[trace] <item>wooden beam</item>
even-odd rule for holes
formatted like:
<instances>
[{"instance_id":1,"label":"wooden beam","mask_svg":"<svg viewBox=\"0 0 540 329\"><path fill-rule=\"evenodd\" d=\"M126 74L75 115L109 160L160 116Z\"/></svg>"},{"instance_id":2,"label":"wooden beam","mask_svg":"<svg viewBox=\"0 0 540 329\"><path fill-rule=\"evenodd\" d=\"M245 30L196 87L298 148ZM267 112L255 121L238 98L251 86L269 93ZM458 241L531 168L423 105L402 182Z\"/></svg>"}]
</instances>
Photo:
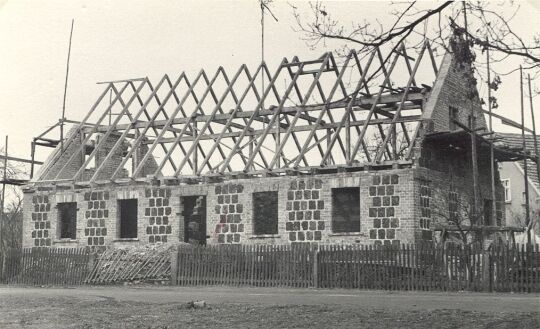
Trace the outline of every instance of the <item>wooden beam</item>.
<instances>
[{"instance_id":1,"label":"wooden beam","mask_svg":"<svg viewBox=\"0 0 540 329\"><path fill-rule=\"evenodd\" d=\"M348 107L349 98L348 100L343 100L331 103L327 105L324 104L286 107L284 106L281 111L281 114L295 114L299 109L303 112L310 111L321 111L328 105L327 109L344 108ZM353 107L356 110L370 110L364 106L366 105L373 106L374 97L365 98L363 97L355 100ZM377 102L377 106L381 105L382 106L387 103L398 103L402 94L394 94L392 95L381 95L381 99L386 99L385 101ZM410 101L421 102L426 96L421 93L408 94L406 101ZM132 125L118 125L116 129L120 130L145 126L148 122L138 122ZM235 118L249 118L257 111L243 111L235 114ZM258 116L272 116L274 113L274 106L270 109L259 110L257 113ZM231 115L230 113L216 114L213 121L217 122L220 120L228 120ZM184 124L188 119L184 117L183 117L173 119L171 125ZM194 121L204 122L209 119L209 115L195 115ZM166 124L167 120L156 120L150 124L155 127L162 127ZM417 107L411 106L403 108L407 109L416 109Z\"/></svg>"},{"instance_id":2,"label":"wooden beam","mask_svg":"<svg viewBox=\"0 0 540 329\"><path fill-rule=\"evenodd\" d=\"M387 145L391 135L395 132L395 125L399 117L406 98L409 91L415 80L414 79L416 73L418 69L424 53L426 49L427 43L424 44L419 54L414 67L408 81L404 92L402 96L403 97L397 110L394 114L390 127L388 128L386 136L382 143L383 148ZM375 158L375 161L380 161L382 156L381 148L379 150ZM410 142L409 145L410 148Z\"/></svg>"},{"instance_id":3,"label":"wooden beam","mask_svg":"<svg viewBox=\"0 0 540 329\"><path fill-rule=\"evenodd\" d=\"M79 124L75 130L80 132L85 123L86 123L97 107L101 102L104 97L109 91L113 85L109 83L97 100L93 105L90 110ZM52 159L50 162L46 163L44 167L41 168L40 175L37 179L38 179L47 175L50 168L52 166L57 162L52 160L57 160L61 157L57 156L56 159ZM68 147L73 141L77 133L72 133L69 137L64 143L65 147ZM45 133L44 133L38 137L42 137Z\"/></svg>"},{"instance_id":4,"label":"wooden beam","mask_svg":"<svg viewBox=\"0 0 540 329\"><path fill-rule=\"evenodd\" d=\"M317 126L311 125L296 126L291 129L295 132L311 131L313 129L319 130L336 129L340 127L340 122L330 123L322 124ZM219 134L208 134L200 136L200 140L208 140L213 139L213 140L225 138L239 137L243 134L240 130L235 132ZM410 116L402 116L396 121L397 123L404 122L419 122L422 120L421 115L414 115ZM372 119L369 123L369 125L384 124L391 124L393 119L387 118L383 118L381 119ZM258 129L245 133L244 136L259 136L263 134L266 129ZM287 133L287 129L279 128L280 129L274 127L268 130L268 134ZM368 121L365 120L350 121L351 127L362 126ZM172 143L177 140L174 138L161 138L159 142L166 143ZM190 142L194 140L192 136L186 136L179 139L182 142ZM150 144L155 141L144 141L143 144Z\"/></svg>"},{"instance_id":5,"label":"wooden beam","mask_svg":"<svg viewBox=\"0 0 540 329\"><path fill-rule=\"evenodd\" d=\"M327 150L323 156L322 160L320 164L322 166L326 165L326 162L329 157L331 153L332 148L339 136L340 131L345 124L349 127L351 126L350 117L351 111L354 104L359 93L363 86L367 84L366 78L367 74L372 62L376 52L372 52L365 69L363 73L362 71L361 77L354 91L347 107L345 113L337 127L335 132L327 147ZM346 160L348 163L351 159L350 154L351 139L350 141L350 131L346 137ZM361 141L361 144L365 147L364 141ZM369 155L366 151L366 154L369 158Z\"/></svg>"},{"instance_id":6,"label":"wooden beam","mask_svg":"<svg viewBox=\"0 0 540 329\"><path fill-rule=\"evenodd\" d=\"M192 84L189 84L186 79L186 83L189 85L189 89L184 93L183 97L170 117L167 121L164 127L160 132L159 136L156 139L151 145L143 158L140 162L137 167L133 172L133 176L140 171L148 159L159 142L159 139L161 139L165 133L166 129L170 126L175 117L182 108L183 105L188 98L192 93L196 85L205 72L201 69ZM163 167L170 157L176 145L179 145L179 141L182 137L189 126L189 124L185 124L182 130L175 139L174 145L171 146L163 159L154 173L154 175L160 172ZM112 178L114 178L119 171L121 167L118 167ZM195 113L197 111L197 107L193 112ZM215 77L217 78L218 72L217 72Z\"/></svg>"},{"instance_id":7,"label":"wooden beam","mask_svg":"<svg viewBox=\"0 0 540 329\"><path fill-rule=\"evenodd\" d=\"M130 130L129 129L124 131L120 137L115 143L112 148L107 154L105 158L100 165L96 169L93 175L90 180L90 182L94 182L97 178L99 174L105 167L105 165L117 151ZM133 143L131 148L118 167L122 168L123 167L140 143L140 142L144 137L149 128L150 127L143 127L143 129ZM136 114L135 118L137 119L148 106L153 98L153 95L157 94L158 91L166 80L167 76L165 75L159 82L156 87L152 91L150 97L149 96ZM176 83L176 87L183 78L184 74L182 73ZM157 117L160 111L156 111L153 116L153 118ZM111 177L111 180L119 169L117 168ZM170 97L171 92L170 90L166 98ZM163 103L159 106L162 107ZM172 91L175 88L171 88Z\"/></svg>"},{"instance_id":8,"label":"wooden beam","mask_svg":"<svg viewBox=\"0 0 540 329\"><path fill-rule=\"evenodd\" d=\"M312 139L316 133L317 127L321 127L322 121L322 117L329 110L325 109L319 112L319 116L315 124L311 127L310 132L308 136L305 141L301 151L299 155L296 159L294 163L293 167L297 167L300 160L300 156L304 156L309 149L310 149L309 145ZM331 101L337 89L340 85L341 80L345 72L349 62L352 56L348 56L344 64L340 73L337 78L336 82L333 87L327 99L327 103ZM320 141L316 140L317 145L320 145Z\"/></svg>"},{"instance_id":9,"label":"wooden beam","mask_svg":"<svg viewBox=\"0 0 540 329\"><path fill-rule=\"evenodd\" d=\"M223 164L219 172L223 173L226 167L230 162L235 154L243 138L247 132L247 127L249 127L253 121L255 117L259 115L259 110L263 105L266 98L270 92L280 73L282 69L282 65L286 63L285 57L280 64L274 76L269 83L268 87L267 87L258 103L254 111L252 112L245 129L242 132L234 146L229 155ZM257 145L257 148L260 148L259 145Z\"/></svg>"},{"instance_id":10,"label":"wooden beam","mask_svg":"<svg viewBox=\"0 0 540 329\"><path fill-rule=\"evenodd\" d=\"M44 163L39 161L34 160L30 160L16 157L0 155L0 160L3 160L7 158L7 161L13 161L17 162L33 164L41 165Z\"/></svg>"},{"instance_id":11,"label":"wooden beam","mask_svg":"<svg viewBox=\"0 0 540 329\"><path fill-rule=\"evenodd\" d=\"M197 171L196 175L200 175L203 168L206 163L207 163L223 137L226 133L227 127L232 125L232 121L235 117L236 113L241 110L241 105L249 92L251 88L255 94L257 99L259 98L256 88L254 84L258 75L262 70L265 65L263 62L252 77L247 67L245 69L246 75L249 81L248 85L241 96L236 103L237 105L231 113L229 119L224 123L224 127L221 132L221 133L216 136L214 144L211 147L203 161L201 168ZM244 129L250 132L254 132L254 129L248 126L248 122L244 121L244 126L240 129L244 130ZM266 166L266 160L261 152L260 154ZM253 151L250 149L250 155Z\"/></svg>"},{"instance_id":12,"label":"wooden beam","mask_svg":"<svg viewBox=\"0 0 540 329\"><path fill-rule=\"evenodd\" d=\"M492 112L491 115L488 110L481 109L482 113L489 115L490 115L501 120L503 124L512 126L513 127L520 129L522 129L530 133L533 133L533 130L529 128L525 127L517 122L507 118L503 116Z\"/></svg>"},{"instance_id":13,"label":"wooden beam","mask_svg":"<svg viewBox=\"0 0 540 329\"><path fill-rule=\"evenodd\" d=\"M144 80L146 81L141 82L139 87L137 88L135 92L130 98L125 105L122 100L123 108L119 115L115 119L107 132L102 136L92 152L88 158L78 170L73 177L76 180L80 178L83 174L85 169L92 159L96 157L97 153L103 146L107 141L108 137L115 131L115 127L121 119L124 114L129 112L129 107L136 97L146 84L148 80ZM81 148L85 147L87 141L86 139ZM121 94L118 94L120 101L121 99ZM113 85L113 90L117 89ZM104 113L106 116L107 112ZM109 151L109 156L111 153ZM91 135L87 136L90 137Z\"/></svg>"},{"instance_id":14,"label":"wooden beam","mask_svg":"<svg viewBox=\"0 0 540 329\"><path fill-rule=\"evenodd\" d=\"M397 61L398 55L396 55L389 68L385 76L385 80L382 87L380 87L379 91L372 106L368 115L365 123L362 129L362 131L351 153L351 157L347 163L349 166L352 162L365 135L367 126L369 125L372 116L375 110L376 106L381 98L384 91L384 86L388 83L390 75L394 68Z\"/></svg>"},{"instance_id":15,"label":"wooden beam","mask_svg":"<svg viewBox=\"0 0 540 329\"><path fill-rule=\"evenodd\" d=\"M77 151L73 152L69 158L64 164L55 176L55 179L58 179L64 171L71 163L75 158L77 156L82 153L83 149L87 143L90 139L93 133L97 131L99 126L113 106L121 97L123 93L127 88L129 84L127 82L122 88L119 93L117 91L117 94L113 100L107 108L100 117L96 123L90 134L87 135L83 140L81 144L77 149ZM65 144L65 150L68 147L73 137L78 134L73 134L68 140ZM78 128L79 133L82 127L86 120L83 120ZM111 90L115 87L111 83ZM89 118L89 113L85 119ZM97 100L101 102L101 99Z\"/></svg>"},{"instance_id":16,"label":"wooden beam","mask_svg":"<svg viewBox=\"0 0 540 329\"><path fill-rule=\"evenodd\" d=\"M217 113L221 106L233 87L242 72L246 68L243 64L229 83L225 91L217 102L214 108L210 114L210 118L205 123L201 129L196 132L196 137L193 142L192 146L188 150L186 156L181 160L177 170L175 171L174 176L176 176L180 173L184 166L186 162L188 157L192 154L199 144L200 139L209 127L211 123L213 118ZM194 173L198 173L198 168L196 168ZM210 133L213 134L213 132L209 129ZM195 159L197 153L195 151Z\"/></svg>"},{"instance_id":17,"label":"wooden beam","mask_svg":"<svg viewBox=\"0 0 540 329\"><path fill-rule=\"evenodd\" d=\"M273 158L268 169L272 170L278 158L287 140L292 133L292 129L293 129L301 113L299 109L291 122L291 126L286 132L283 138L280 142L277 148L276 153ZM320 79L325 68L329 62L330 58L329 53L323 62L321 67L318 71L306 94L304 95L304 99L301 106L306 104ZM337 88L338 84L337 81L334 85L333 92ZM302 71L302 66L300 66L299 71ZM247 170L247 168L244 169Z\"/></svg>"}]
</instances>

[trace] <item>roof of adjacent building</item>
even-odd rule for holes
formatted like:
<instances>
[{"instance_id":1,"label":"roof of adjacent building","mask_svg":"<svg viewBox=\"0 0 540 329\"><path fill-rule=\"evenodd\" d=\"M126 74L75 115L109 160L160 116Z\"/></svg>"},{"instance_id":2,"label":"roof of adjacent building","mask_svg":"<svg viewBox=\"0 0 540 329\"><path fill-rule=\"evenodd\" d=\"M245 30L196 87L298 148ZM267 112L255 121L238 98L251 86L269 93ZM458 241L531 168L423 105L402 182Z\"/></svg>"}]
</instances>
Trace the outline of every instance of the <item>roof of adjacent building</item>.
<instances>
[{"instance_id":1,"label":"roof of adjacent building","mask_svg":"<svg viewBox=\"0 0 540 329\"><path fill-rule=\"evenodd\" d=\"M505 147L513 151L517 151L521 152L523 149L523 138L522 134L508 133L497 133L498 141L497 143L499 147ZM527 160L527 172L530 183L540 189L540 180L538 174L536 163L531 160ZM526 151L530 154L534 156L538 153L536 149L534 143L534 135L525 134L525 143ZM524 161L516 161L515 163L524 171ZM540 143L540 136L537 135L537 142Z\"/></svg>"},{"instance_id":2,"label":"roof of adjacent building","mask_svg":"<svg viewBox=\"0 0 540 329\"><path fill-rule=\"evenodd\" d=\"M496 136L499 139L497 143L504 147L517 151L521 151L523 146L523 137L521 133L518 134L514 133L497 133ZM530 134L525 134L525 142L527 151L532 154L536 154L535 150L534 141L534 136ZM537 139L540 144L540 136L537 135Z\"/></svg>"}]
</instances>

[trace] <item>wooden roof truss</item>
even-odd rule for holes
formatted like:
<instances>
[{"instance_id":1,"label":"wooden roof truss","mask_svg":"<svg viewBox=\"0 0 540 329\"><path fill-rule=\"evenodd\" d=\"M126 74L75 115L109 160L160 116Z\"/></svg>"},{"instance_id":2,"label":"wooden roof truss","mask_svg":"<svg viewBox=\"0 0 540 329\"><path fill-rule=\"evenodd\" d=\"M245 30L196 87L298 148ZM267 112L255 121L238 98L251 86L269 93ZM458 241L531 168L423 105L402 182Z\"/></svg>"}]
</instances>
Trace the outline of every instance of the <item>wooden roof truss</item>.
<instances>
[{"instance_id":1,"label":"wooden roof truss","mask_svg":"<svg viewBox=\"0 0 540 329\"><path fill-rule=\"evenodd\" d=\"M414 156L413 147L420 130L422 118L422 106L431 88L416 83L421 78L432 83L437 75L437 65L430 46L426 41L412 58L403 45L385 57L379 48L361 58L353 50L339 64L332 53L326 53L318 59L306 61L283 59L273 74L264 62L252 73L244 64L230 77L221 66L212 76L201 70L192 81L184 71L174 82L167 74L154 86L148 78L108 82L100 97L76 128L77 134L71 134L64 141L64 151L79 137L80 146L69 155L52 181L65 180L95 182L109 169L113 157L121 151L123 161L110 172L109 181L118 180L126 170L130 179L140 178L148 161L154 160L157 166L152 174L145 173L145 177L184 177L220 175L231 173L283 173L289 170L308 170L314 168L352 167L367 164L407 162ZM81 158L85 161L72 177L65 178L67 170L73 162ZM96 163L96 156L101 148L107 148L107 155ZM429 68L430 75L417 76L420 67ZM90 179L83 173L94 166ZM45 181L43 172L35 181ZM431 61L431 65L423 65L422 61ZM146 150L143 155L139 155L142 146ZM115 142L111 147L111 135Z\"/></svg>"}]
</instances>

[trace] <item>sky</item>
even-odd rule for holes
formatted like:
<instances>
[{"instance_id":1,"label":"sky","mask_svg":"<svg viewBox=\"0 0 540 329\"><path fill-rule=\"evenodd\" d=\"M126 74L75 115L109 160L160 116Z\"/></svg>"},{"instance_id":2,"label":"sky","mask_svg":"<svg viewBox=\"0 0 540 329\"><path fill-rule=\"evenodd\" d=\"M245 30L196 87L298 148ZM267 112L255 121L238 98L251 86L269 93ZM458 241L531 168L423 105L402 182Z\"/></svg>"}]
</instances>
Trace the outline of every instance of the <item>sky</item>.
<instances>
[{"instance_id":1,"label":"sky","mask_svg":"<svg viewBox=\"0 0 540 329\"><path fill-rule=\"evenodd\" d=\"M95 82L148 76L153 82L165 74L177 77L183 70L194 75L201 67L214 72L220 65L232 71L244 63L253 68L261 61L260 36L260 10L257 1L164 1L122 0L0 0L0 114L0 139L3 145L4 135L9 135L9 153L13 156L30 158L30 140L59 120L61 116L69 35L71 20L75 18L66 106L66 118L80 120L86 114L104 87ZM266 18L265 56L271 68L276 66L283 57L299 56L301 60L319 57L323 52L334 49L334 43L311 50L301 39L301 35L293 30L294 20L290 6L287 2L279 1L273 4L272 9L279 22ZM336 16L344 20L352 20L377 17L383 20L388 17L388 7L378 2L355 1L351 2L339 1L328 5ZM501 114L519 121L519 94L518 75L503 78L503 84L498 94ZM522 9L516 19L518 33L539 32L538 19L540 12L538 3L522 2ZM301 10L307 10L307 2L293 2ZM38 153L38 160L44 160L47 153ZM536 108L540 109L538 96L535 100ZM537 126L540 126L540 115L537 115ZM500 130L509 130L499 125Z\"/></svg>"}]
</instances>

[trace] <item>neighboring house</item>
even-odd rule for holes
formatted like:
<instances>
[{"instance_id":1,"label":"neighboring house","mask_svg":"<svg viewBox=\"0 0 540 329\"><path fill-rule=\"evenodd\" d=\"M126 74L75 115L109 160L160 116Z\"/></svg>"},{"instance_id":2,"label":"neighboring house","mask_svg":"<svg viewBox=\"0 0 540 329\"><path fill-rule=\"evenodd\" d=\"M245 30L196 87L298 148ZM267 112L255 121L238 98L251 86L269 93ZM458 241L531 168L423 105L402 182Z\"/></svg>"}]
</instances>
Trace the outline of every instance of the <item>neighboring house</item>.
<instances>
[{"instance_id":1,"label":"neighboring house","mask_svg":"<svg viewBox=\"0 0 540 329\"><path fill-rule=\"evenodd\" d=\"M525 195L524 162L521 160L514 162L505 162L499 164L500 178L505 190L506 225L510 226L516 226L521 227L525 226ZM536 234L540 234L540 183L538 175L536 163L529 159L527 162L528 185L529 193L530 217L533 222L533 229ZM522 134L496 133L499 138L498 145L506 147L513 150L522 150ZM535 154L534 141L533 135L525 134L526 149L533 155ZM540 142L540 136L537 141Z\"/></svg>"},{"instance_id":2,"label":"neighboring house","mask_svg":"<svg viewBox=\"0 0 540 329\"><path fill-rule=\"evenodd\" d=\"M311 62L283 61L264 91L253 92L259 77L241 70L229 80L218 72L212 80L198 77L190 82L164 83L166 77L154 86L145 79L110 82L83 122L71 130L63 144L59 145L24 191L24 246L83 246L98 247L156 243L245 244L331 243L396 245L432 239L432 223L463 218L461 204L470 204L473 188L471 134L461 128L476 120L475 131L487 130L479 99L471 99L470 66L457 62L451 53L445 54L439 66L429 62L434 56L393 52L382 71L374 59L369 71L390 74L398 59L402 70L390 78L375 74L371 86L339 83L342 76L350 81L361 81L367 65L337 66L332 54L328 53ZM496 214L492 210L491 179L488 142L476 134L477 149L479 204L484 206L482 224L497 225L504 223L502 189L496 172ZM408 78L406 61L415 56L414 66L436 72ZM232 96L228 87L240 75L245 87ZM508 162L508 154L497 149L496 160ZM365 145L374 139L379 141L376 148ZM247 93L250 102L241 103ZM198 80L207 85L194 87ZM118 102L125 89L129 93ZM157 97L156 90L166 85Z\"/></svg>"}]
</instances>

